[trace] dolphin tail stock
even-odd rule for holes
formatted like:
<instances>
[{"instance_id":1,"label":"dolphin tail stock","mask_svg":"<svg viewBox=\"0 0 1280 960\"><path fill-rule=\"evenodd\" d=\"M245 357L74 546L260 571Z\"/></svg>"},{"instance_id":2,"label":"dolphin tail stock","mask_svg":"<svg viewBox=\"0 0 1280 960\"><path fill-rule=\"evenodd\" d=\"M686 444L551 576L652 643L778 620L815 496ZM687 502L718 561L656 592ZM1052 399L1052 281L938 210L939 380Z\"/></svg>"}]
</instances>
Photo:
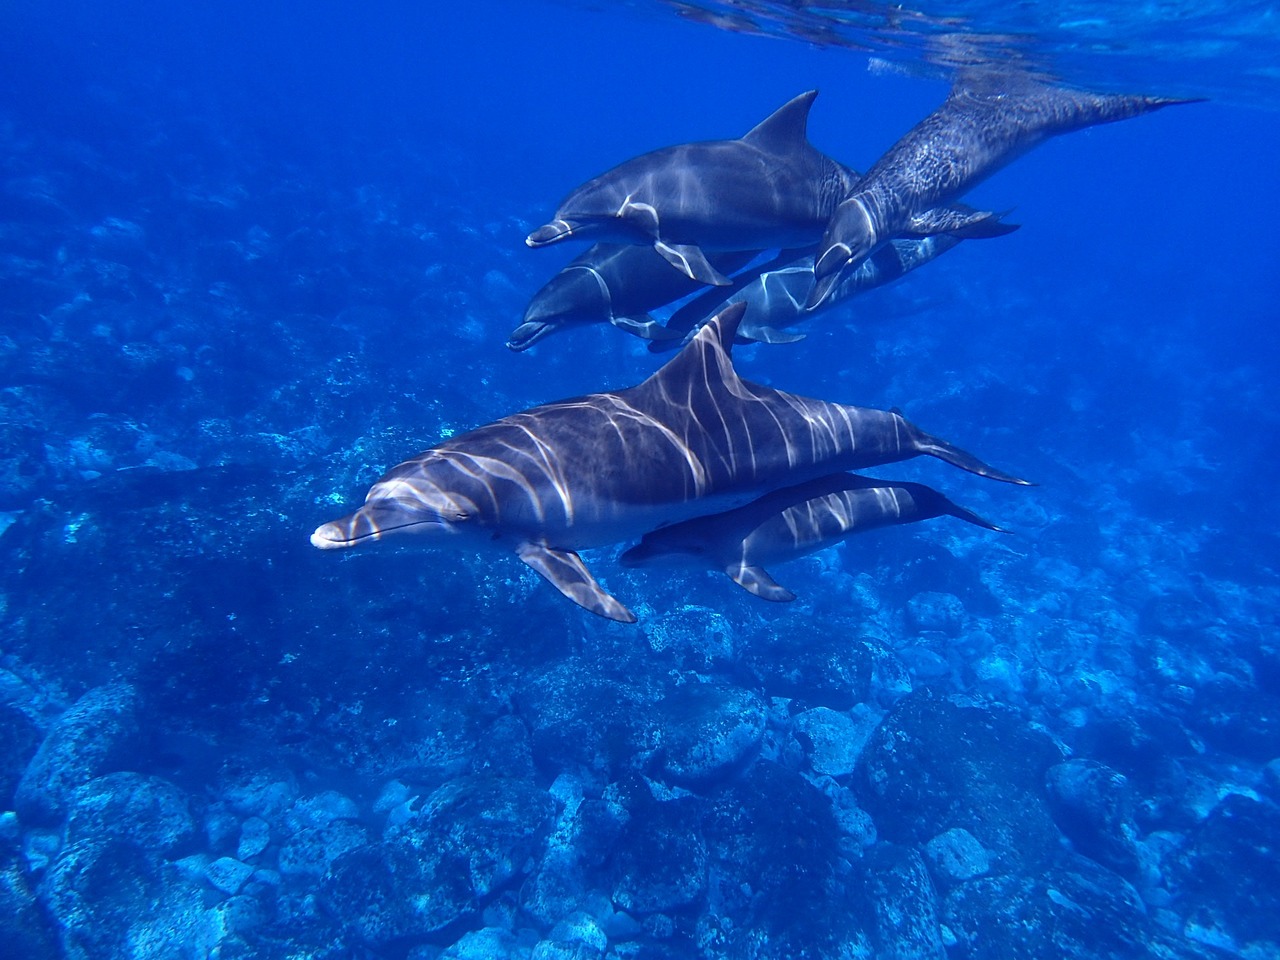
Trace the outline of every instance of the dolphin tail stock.
<instances>
[{"instance_id":1,"label":"dolphin tail stock","mask_svg":"<svg viewBox=\"0 0 1280 960\"><path fill-rule=\"evenodd\" d=\"M725 569L726 576L757 597L774 602L790 602L796 599L795 594L780 585L761 566L738 564Z\"/></svg>"},{"instance_id":2,"label":"dolphin tail stock","mask_svg":"<svg viewBox=\"0 0 1280 960\"><path fill-rule=\"evenodd\" d=\"M541 544L524 543L517 550L519 558L569 599L590 612L614 621L629 623L637 622L635 615L618 601L603 590L587 569L580 557L573 551L556 550Z\"/></svg>"},{"instance_id":3,"label":"dolphin tail stock","mask_svg":"<svg viewBox=\"0 0 1280 960\"><path fill-rule=\"evenodd\" d=\"M933 456L956 467L986 478L1017 485L1032 486L1032 482L1001 471L987 464L960 448L946 441L928 434L916 426L910 421L902 418L903 423L911 432L914 447L920 454ZM901 417L901 413L895 409L894 413Z\"/></svg>"}]
</instances>

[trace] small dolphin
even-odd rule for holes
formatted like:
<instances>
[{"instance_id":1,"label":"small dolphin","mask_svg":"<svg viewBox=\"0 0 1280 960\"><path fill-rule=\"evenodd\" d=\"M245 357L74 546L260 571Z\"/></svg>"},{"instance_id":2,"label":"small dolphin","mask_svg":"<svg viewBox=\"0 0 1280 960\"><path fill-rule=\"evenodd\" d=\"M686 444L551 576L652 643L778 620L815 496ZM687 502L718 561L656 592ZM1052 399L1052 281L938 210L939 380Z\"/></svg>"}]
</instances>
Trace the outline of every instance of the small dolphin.
<instances>
[{"instance_id":1,"label":"small dolphin","mask_svg":"<svg viewBox=\"0 0 1280 960\"><path fill-rule=\"evenodd\" d=\"M736 303L711 320L681 352L640 385L617 392L598 393L529 409L445 441L388 471L369 491L364 506L347 517L321 525L310 538L321 549L350 547L392 535L416 534L462 546L512 551L568 598L592 612L617 621L634 622L634 615L599 586L578 556L578 550L632 539L667 525L741 506L773 490L838 471L930 455L980 475L1011 483L1025 483L924 432L897 413L824 402L789 394L738 378L729 353L745 307Z\"/></svg>"},{"instance_id":2,"label":"small dolphin","mask_svg":"<svg viewBox=\"0 0 1280 960\"><path fill-rule=\"evenodd\" d=\"M840 203L819 245L815 269L816 282L806 305L812 310L831 294L842 275L859 264L881 244L914 229L913 220L921 211L954 201L983 180L1048 138L1094 125L1118 121L1187 101L1163 98L1096 94L1053 87L1018 76L968 75L959 81L943 104L899 140L872 167L853 192Z\"/></svg>"},{"instance_id":3,"label":"small dolphin","mask_svg":"<svg viewBox=\"0 0 1280 960\"><path fill-rule=\"evenodd\" d=\"M651 337L650 351L658 352L676 346L683 332L695 329L709 316L729 303L742 302L748 304L747 317L737 330L739 340L773 343L790 343L803 339L806 334L790 332L787 328L811 317L816 311L807 310L806 301L814 283L814 256L806 255L782 267L757 274L747 273L729 288L712 288L675 311L666 324L669 337ZM949 233L914 240L895 240L877 250L842 279L836 289L822 302L821 309L830 308L862 292L891 283L951 249L962 241ZM1006 225L1010 231L1017 228L1013 225Z\"/></svg>"},{"instance_id":4,"label":"small dolphin","mask_svg":"<svg viewBox=\"0 0 1280 960\"><path fill-rule=\"evenodd\" d=\"M639 544L626 551L620 558L624 566L685 566L722 571L743 588L763 599L781 602L794 601L795 595L774 581L763 565L787 561L833 546L859 533L885 526L911 523L949 515L999 533L1005 531L955 503L934 489L919 483L884 481L843 472L779 490L738 509L690 520L646 534Z\"/></svg>"},{"instance_id":5,"label":"small dolphin","mask_svg":"<svg viewBox=\"0 0 1280 960\"><path fill-rule=\"evenodd\" d=\"M702 284L728 285L729 281L703 250L754 250L815 244L838 202L855 187L858 175L816 150L807 139L807 119L817 91L809 91L794 98L739 139L691 143L668 147L631 159L578 187L561 202L554 220L531 233L525 242L531 247L541 247L573 236L649 245L678 270Z\"/></svg>"},{"instance_id":6,"label":"small dolphin","mask_svg":"<svg viewBox=\"0 0 1280 960\"><path fill-rule=\"evenodd\" d=\"M567 265L534 295L525 313L523 322L511 333L506 346L521 353L550 334L572 327L606 322L642 338L652 340L683 339L684 331L669 331L650 316L649 311L682 298L702 288L702 284L674 270L651 247L606 243L597 243ZM724 252L708 257L716 269L730 274L749 263L755 252Z\"/></svg>"}]
</instances>

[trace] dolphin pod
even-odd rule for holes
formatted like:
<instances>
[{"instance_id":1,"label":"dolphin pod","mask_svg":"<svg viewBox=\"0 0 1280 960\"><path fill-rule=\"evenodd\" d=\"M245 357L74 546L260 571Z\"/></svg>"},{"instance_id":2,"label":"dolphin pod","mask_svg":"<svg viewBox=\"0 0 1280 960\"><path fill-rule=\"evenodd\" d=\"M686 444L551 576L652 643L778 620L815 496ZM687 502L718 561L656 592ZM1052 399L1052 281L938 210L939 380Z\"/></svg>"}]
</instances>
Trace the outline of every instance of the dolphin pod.
<instances>
[{"instance_id":1,"label":"dolphin pod","mask_svg":"<svg viewBox=\"0 0 1280 960\"><path fill-rule=\"evenodd\" d=\"M946 441L928 435L898 413L809 399L743 380L735 372L729 351L746 306L735 303L707 323L683 350L641 384L623 391L598 393L533 408L454 437L391 469L370 489L364 505L348 516L319 526L310 541L321 549L346 548L391 536L417 535L439 543L513 552L567 597L589 611L614 620L634 623L634 615L595 581L576 551L636 538L665 526L743 505L771 491L833 473L929 455L981 476L1018 485L1027 482L989 466Z\"/></svg>"},{"instance_id":2,"label":"dolphin pod","mask_svg":"<svg viewBox=\"0 0 1280 960\"><path fill-rule=\"evenodd\" d=\"M775 491L743 507L665 527L646 534L638 545L621 554L623 566L685 566L720 571L752 594L767 600L789 603L796 595L774 581L763 565L787 561L835 545L859 533L886 526L912 523L948 515L998 533L1004 531L924 484L881 480L843 472Z\"/></svg>"},{"instance_id":3,"label":"dolphin pod","mask_svg":"<svg viewBox=\"0 0 1280 960\"><path fill-rule=\"evenodd\" d=\"M597 242L538 291L506 345L521 352L561 330L604 322L647 340L654 352L684 344L666 364L637 386L533 407L446 440L387 471L353 513L317 527L310 541L321 550L348 548L389 537L514 554L575 604L612 621L635 622L635 615L596 581L577 551L638 540L622 557L623 566L692 565L722 571L754 595L781 602L795 598L764 567L832 545L865 530L950 515L994 531L996 527L927 486L861 477L850 472L927 455L991 480L1027 483L916 427L899 413L807 398L743 380L733 367L734 340L779 343L803 338L790 329L817 310L907 275L965 240L1000 236L1017 229L1000 215L955 203L971 186L1052 135L1133 116L1184 100L1087 94L1055 88L1024 78L969 75L955 84L945 104L915 127L863 176L814 149L805 132L815 91L796 97L740 138L667 147L623 163L568 194L550 222L528 234L531 248L579 237ZM652 312L677 304L664 324Z\"/></svg>"}]
</instances>

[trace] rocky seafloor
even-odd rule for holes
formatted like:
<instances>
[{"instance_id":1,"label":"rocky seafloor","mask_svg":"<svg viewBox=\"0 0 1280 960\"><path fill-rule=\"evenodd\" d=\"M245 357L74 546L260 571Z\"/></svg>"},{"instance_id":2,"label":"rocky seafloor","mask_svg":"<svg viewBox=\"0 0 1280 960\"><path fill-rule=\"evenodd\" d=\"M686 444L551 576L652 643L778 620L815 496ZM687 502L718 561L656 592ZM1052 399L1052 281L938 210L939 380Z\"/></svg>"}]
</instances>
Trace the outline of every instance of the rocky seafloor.
<instances>
[{"instance_id":1,"label":"rocky seafloor","mask_svg":"<svg viewBox=\"0 0 1280 960\"><path fill-rule=\"evenodd\" d=\"M1036 345L1060 342L1061 320L1000 308L1026 328L999 356L968 342L966 323L993 322L981 279L946 270L876 301L901 322L825 336L860 347L856 362L802 372L763 352L742 359L789 389L883 407L901 403L930 430L1044 482L1036 490L996 490L936 467L922 475L1018 533L1004 538L947 521L879 533L775 571L802 599L768 606L711 574L624 573L600 550L591 564L641 618L635 628L602 622L569 605L517 563L390 548L336 558L310 549L307 533L357 498L382 469L444 435L571 390L585 350L611 351L606 387L636 381L651 361L609 330L515 358L500 343L549 268L520 255L520 198L461 196L447 186L456 155L361 157L368 179L278 166L202 128L141 130L112 152L2 124L4 221L0 225L0 517L0 955L31 958L310 957L486 958L1262 958L1280 955L1280 584L1249 558L1249 517L1207 491L1247 476L1269 449L1232 440L1235 460L1208 466L1221 442L1205 398L1169 403L1165 418L1100 438L1092 424L1127 407ZM1130 389L1187 398L1193 374L1177 355L1147 361L1137 336L1094 329L1073 357L1107 346L1098 377L1126 364ZM955 317L945 330L919 319L928 296ZM1264 389L1244 373L1229 385L1239 396Z\"/></svg>"}]
</instances>

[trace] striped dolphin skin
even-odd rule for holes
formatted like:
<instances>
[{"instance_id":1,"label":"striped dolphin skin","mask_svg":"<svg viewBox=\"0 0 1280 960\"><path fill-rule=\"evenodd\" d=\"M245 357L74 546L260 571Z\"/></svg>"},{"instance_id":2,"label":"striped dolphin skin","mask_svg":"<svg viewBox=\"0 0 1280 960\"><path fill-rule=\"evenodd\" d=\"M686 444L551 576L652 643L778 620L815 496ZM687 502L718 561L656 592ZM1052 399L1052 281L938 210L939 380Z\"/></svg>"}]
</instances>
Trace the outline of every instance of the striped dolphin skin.
<instances>
[{"instance_id":1,"label":"striped dolphin skin","mask_svg":"<svg viewBox=\"0 0 1280 960\"><path fill-rule=\"evenodd\" d=\"M599 393L532 408L447 440L390 470L369 491L364 506L348 516L319 526L310 540L321 549L346 548L392 535L416 534L457 545L512 551L565 595L592 613L631 623L635 616L597 584L575 551L636 538L664 526L741 506L771 491L835 472L930 455L980 475L1011 483L1025 483L924 432L897 413L803 398L738 378L729 351L746 307L735 303L709 322L681 352L640 385L620 391Z\"/></svg>"},{"instance_id":2,"label":"striped dolphin skin","mask_svg":"<svg viewBox=\"0 0 1280 960\"><path fill-rule=\"evenodd\" d=\"M887 526L912 523L948 515L997 532L1004 531L924 484L892 481L841 473L778 490L746 505L727 512L700 517L646 534L639 544L622 554L620 562L629 567L666 566L689 567L719 571L750 592L764 599L781 602L795 600L795 594L778 584L763 567L787 561L833 546L860 533Z\"/></svg>"},{"instance_id":3,"label":"striped dolphin skin","mask_svg":"<svg viewBox=\"0 0 1280 960\"><path fill-rule=\"evenodd\" d=\"M1120 121L1185 101L1156 97L1095 94L1047 85L1018 75L963 74L943 104L896 142L871 168L852 193L840 202L819 245L815 268L816 283L806 304L812 310L831 294L842 276L855 268L881 244L913 231L912 220L926 209L953 202L989 176L1049 138L1099 124Z\"/></svg>"}]
</instances>

